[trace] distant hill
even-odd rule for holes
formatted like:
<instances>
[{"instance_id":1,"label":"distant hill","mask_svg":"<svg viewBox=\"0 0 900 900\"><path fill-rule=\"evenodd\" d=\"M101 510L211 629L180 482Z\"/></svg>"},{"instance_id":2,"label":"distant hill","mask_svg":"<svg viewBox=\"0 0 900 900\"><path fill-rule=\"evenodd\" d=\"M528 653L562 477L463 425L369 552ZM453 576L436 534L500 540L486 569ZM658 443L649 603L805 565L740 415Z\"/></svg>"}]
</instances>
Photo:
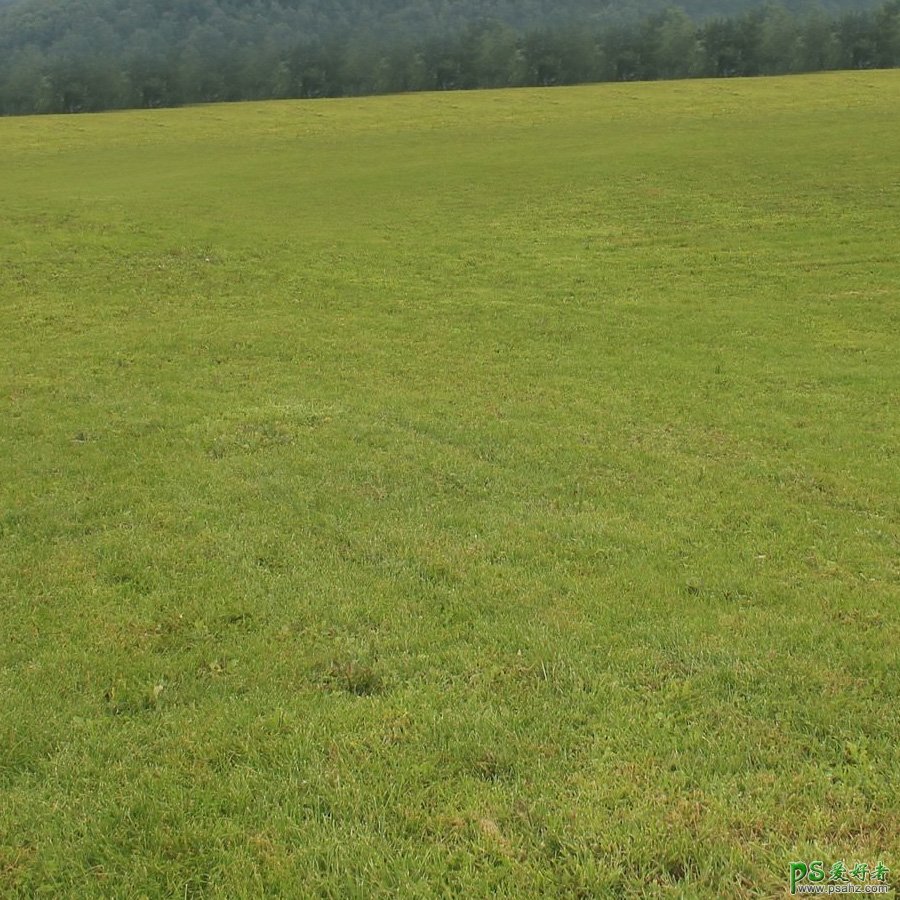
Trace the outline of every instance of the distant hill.
<instances>
[{"instance_id":1,"label":"distant hill","mask_svg":"<svg viewBox=\"0 0 900 900\"><path fill-rule=\"evenodd\" d=\"M747 74L827 68L894 65L900 53L896 0L876 11L864 0L830 0L829 6L811 8L807 0L757 6L756 0L683 0L677 9L660 0L613 3L600 0L173 0L0 0L0 113L50 112L273 97L314 96L618 79Z\"/></svg>"}]
</instances>

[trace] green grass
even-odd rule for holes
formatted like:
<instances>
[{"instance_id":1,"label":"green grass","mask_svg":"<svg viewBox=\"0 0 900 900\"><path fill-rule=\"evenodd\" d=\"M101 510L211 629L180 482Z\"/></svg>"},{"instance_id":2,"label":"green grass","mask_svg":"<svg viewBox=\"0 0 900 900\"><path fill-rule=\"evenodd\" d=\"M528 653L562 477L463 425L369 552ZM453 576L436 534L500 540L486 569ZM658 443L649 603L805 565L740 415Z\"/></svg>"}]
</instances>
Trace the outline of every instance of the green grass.
<instances>
[{"instance_id":1,"label":"green grass","mask_svg":"<svg viewBox=\"0 0 900 900\"><path fill-rule=\"evenodd\" d=\"M885 862L900 880L900 256L900 72L223 106L91 116L0 120L0 888L2 896L579 896L768 897L784 894L791 859Z\"/></svg>"}]
</instances>

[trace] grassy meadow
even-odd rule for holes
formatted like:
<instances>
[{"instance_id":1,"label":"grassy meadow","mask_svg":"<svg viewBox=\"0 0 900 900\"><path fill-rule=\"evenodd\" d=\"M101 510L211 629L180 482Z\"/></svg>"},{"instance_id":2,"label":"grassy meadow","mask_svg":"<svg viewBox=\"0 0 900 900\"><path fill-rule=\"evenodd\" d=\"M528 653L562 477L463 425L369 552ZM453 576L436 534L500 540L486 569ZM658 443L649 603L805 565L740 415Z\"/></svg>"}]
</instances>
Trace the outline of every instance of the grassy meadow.
<instances>
[{"instance_id":1,"label":"grassy meadow","mask_svg":"<svg viewBox=\"0 0 900 900\"><path fill-rule=\"evenodd\" d=\"M900 883L900 172L900 71L739 81L685 82L256 104L0 121L0 896L8 897L771 897L785 895L790 860L885 862Z\"/></svg>"}]
</instances>

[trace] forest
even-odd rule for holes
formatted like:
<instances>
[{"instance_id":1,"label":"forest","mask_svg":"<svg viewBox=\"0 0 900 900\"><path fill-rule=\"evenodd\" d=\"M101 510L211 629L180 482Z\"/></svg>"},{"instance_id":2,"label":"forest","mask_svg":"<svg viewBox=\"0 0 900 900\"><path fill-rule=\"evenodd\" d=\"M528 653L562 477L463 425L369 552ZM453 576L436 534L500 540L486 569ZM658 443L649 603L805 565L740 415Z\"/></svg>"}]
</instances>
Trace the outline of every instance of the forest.
<instances>
[{"instance_id":1,"label":"forest","mask_svg":"<svg viewBox=\"0 0 900 900\"><path fill-rule=\"evenodd\" d=\"M326 5L316 0L57 0L0 0L0 115L62 113L245 100L330 97L416 91L702 77L748 76L839 69L884 68L900 65L900 0L889 0L878 6L749 5L741 1L689 0L680 7L661 7L650 0L622 6L579 0L551 4L543 0L476 2L472 0L421 0L417 2L344 0Z\"/></svg>"}]
</instances>

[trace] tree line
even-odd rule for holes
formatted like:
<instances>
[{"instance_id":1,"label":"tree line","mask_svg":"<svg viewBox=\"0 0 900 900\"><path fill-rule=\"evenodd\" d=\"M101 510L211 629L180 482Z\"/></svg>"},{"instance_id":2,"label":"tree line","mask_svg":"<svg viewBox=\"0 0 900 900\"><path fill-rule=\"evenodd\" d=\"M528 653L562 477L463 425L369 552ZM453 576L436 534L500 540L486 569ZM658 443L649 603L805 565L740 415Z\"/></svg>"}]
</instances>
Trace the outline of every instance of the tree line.
<instances>
[{"instance_id":1,"label":"tree line","mask_svg":"<svg viewBox=\"0 0 900 900\"><path fill-rule=\"evenodd\" d=\"M38 4L0 0L0 114L59 113L225 101L350 96L396 92L700 77L744 76L900 66L900 0L890 0L875 8L827 12L818 7L796 11L775 3L698 21L681 8L670 7L630 16L610 7L568 7L568 14L540 25L540 17L475 18L448 23L435 15L426 27L391 20L390 16L353 19L354 7L332 4L328 17L316 18L315 7L273 5L263 0L226 4L202 0L151 0L133 8L120 1L109 15L91 0L51 0Z\"/></svg>"}]
</instances>

